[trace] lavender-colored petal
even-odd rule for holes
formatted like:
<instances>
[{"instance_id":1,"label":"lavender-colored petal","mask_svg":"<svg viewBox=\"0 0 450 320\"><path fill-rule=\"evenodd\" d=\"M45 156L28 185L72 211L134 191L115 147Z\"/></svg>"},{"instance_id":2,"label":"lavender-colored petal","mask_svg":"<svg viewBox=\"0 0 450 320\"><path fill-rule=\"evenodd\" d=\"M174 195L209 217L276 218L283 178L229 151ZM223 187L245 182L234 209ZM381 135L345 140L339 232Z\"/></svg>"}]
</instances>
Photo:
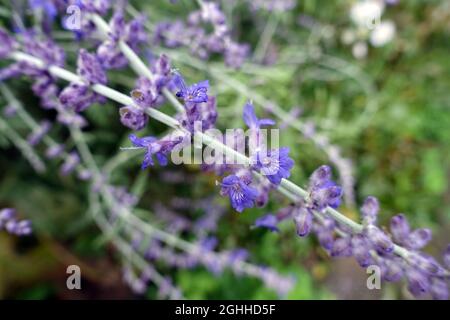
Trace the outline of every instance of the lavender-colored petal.
<instances>
[{"instance_id":1,"label":"lavender-colored petal","mask_svg":"<svg viewBox=\"0 0 450 320\"><path fill-rule=\"evenodd\" d=\"M378 228L372 225L367 228L366 233L367 236L370 241L375 247L375 248L381 252L387 253L391 253L394 249L394 245L388 235Z\"/></svg>"},{"instance_id":2,"label":"lavender-colored petal","mask_svg":"<svg viewBox=\"0 0 450 320\"><path fill-rule=\"evenodd\" d=\"M302 206L300 206L293 210L293 216L296 227L297 234L302 237L303 237L309 234L311 230L313 222L313 218L312 214L309 209Z\"/></svg>"},{"instance_id":3,"label":"lavender-colored petal","mask_svg":"<svg viewBox=\"0 0 450 320\"><path fill-rule=\"evenodd\" d=\"M433 278L431 282L430 291L430 293L433 299L440 300L448 300L449 298L449 291L447 283L444 279L437 278Z\"/></svg>"},{"instance_id":4,"label":"lavender-colored petal","mask_svg":"<svg viewBox=\"0 0 450 320\"><path fill-rule=\"evenodd\" d=\"M357 234L352 237L351 246L352 244L352 251L353 255L361 267L366 267L373 263L373 260L371 254L370 256L370 251L371 247L369 242L364 235L360 234Z\"/></svg>"},{"instance_id":5,"label":"lavender-colored petal","mask_svg":"<svg viewBox=\"0 0 450 320\"><path fill-rule=\"evenodd\" d=\"M408 281L408 289L415 297L419 297L429 291L430 287L430 281L427 275L424 273L413 268L411 268L406 271L406 277Z\"/></svg>"},{"instance_id":6,"label":"lavender-colored petal","mask_svg":"<svg viewBox=\"0 0 450 320\"><path fill-rule=\"evenodd\" d=\"M406 243L409 248L417 250L422 248L431 240L432 236L431 229L422 228L421 229L417 229L410 233L407 239Z\"/></svg>"},{"instance_id":7,"label":"lavender-colored petal","mask_svg":"<svg viewBox=\"0 0 450 320\"><path fill-rule=\"evenodd\" d=\"M401 244L405 243L405 242L409 236L410 231L410 227L405 215L401 214L399 214L391 218L390 229L394 239L397 243Z\"/></svg>"},{"instance_id":8,"label":"lavender-colored petal","mask_svg":"<svg viewBox=\"0 0 450 320\"><path fill-rule=\"evenodd\" d=\"M267 228L268 229L273 232L278 232L279 230L277 226L278 222L278 221L277 217L271 214L267 214L255 220L254 226L257 227Z\"/></svg>"},{"instance_id":9,"label":"lavender-colored petal","mask_svg":"<svg viewBox=\"0 0 450 320\"><path fill-rule=\"evenodd\" d=\"M376 222L377 217L379 209L379 203L377 199L374 197L370 196L365 199L363 206L361 207L361 211L363 219L366 224L375 224Z\"/></svg>"},{"instance_id":10,"label":"lavender-colored petal","mask_svg":"<svg viewBox=\"0 0 450 320\"><path fill-rule=\"evenodd\" d=\"M330 255L333 257L348 257L352 255L351 237L348 236L346 237L339 238L335 240L332 247L330 251Z\"/></svg>"}]
</instances>

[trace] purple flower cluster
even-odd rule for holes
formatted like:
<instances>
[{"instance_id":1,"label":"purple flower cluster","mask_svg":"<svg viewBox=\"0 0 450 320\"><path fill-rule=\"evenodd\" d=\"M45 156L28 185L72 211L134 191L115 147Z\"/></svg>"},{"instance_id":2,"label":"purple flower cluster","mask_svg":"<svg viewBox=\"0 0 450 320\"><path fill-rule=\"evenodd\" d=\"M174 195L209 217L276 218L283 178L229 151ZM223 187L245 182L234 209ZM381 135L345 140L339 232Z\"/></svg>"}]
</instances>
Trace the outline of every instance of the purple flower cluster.
<instances>
[{"instance_id":1,"label":"purple flower cluster","mask_svg":"<svg viewBox=\"0 0 450 320\"><path fill-rule=\"evenodd\" d=\"M124 67L129 63L119 48L119 42L122 41L129 45L132 50L137 51L140 45L145 43L148 41L144 26L145 17L139 17L127 23L125 21L123 12L117 11L110 21L109 26L111 31L108 35L108 38L99 45L97 49L97 55L104 68L109 69L119 69Z\"/></svg>"},{"instance_id":2,"label":"purple flower cluster","mask_svg":"<svg viewBox=\"0 0 450 320\"><path fill-rule=\"evenodd\" d=\"M106 73L100 61L96 55L88 52L84 49L81 49L78 55L77 64L77 74L84 79L84 83L72 83L61 92L59 96L59 100L64 107L75 112L80 112L88 108L92 104L98 102L102 103L106 100L100 95L91 90L90 86L93 84L106 84L107 80Z\"/></svg>"},{"instance_id":3,"label":"purple flower cluster","mask_svg":"<svg viewBox=\"0 0 450 320\"><path fill-rule=\"evenodd\" d=\"M144 112L150 108L159 107L165 100L162 89L171 87L172 82L171 67L170 62L167 56L163 54L159 58L151 60L151 69L153 76L151 79L145 77L141 77L137 80L135 89L130 93L134 103L135 104L122 107L119 111L122 124L131 129L137 131L142 129L148 124L148 115Z\"/></svg>"},{"instance_id":4,"label":"purple flower cluster","mask_svg":"<svg viewBox=\"0 0 450 320\"><path fill-rule=\"evenodd\" d=\"M162 43L166 46L172 48L183 46L189 47L194 54L202 59L207 59L213 54L222 54L227 65L234 68L239 68L244 62L249 53L250 49L248 45L238 43L232 40L229 29L226 23L226 18L224 14L217 3L204 1L202 4L200 10L193 11L189 15L186 23L180 20L173 22L163 22L159 23L155 31L154 39L156 44ZM207 33L205 26L212 26L212 33Z\"/></svg>"},{"instance_id":5,"label":"purple flower cluster","mask_svg":"<svg viewBox=\"0 0 450 320\"><path fill-rule=\"evenodd\" d=\"M22 236L31 234L32 230L31 226L31 222L28 220L18 220L15 209L10 208L6 208L1 210L0 211L0 230L4 229L6 231L11 234Z\"/></svg>"},{"instance_id":6,"label":"purple flower cluster","mask_svg":"<svg viewBox=\"0 0 450 320\"><path fill-rule=\"evenodd\" d=\"M20 48L26 53L43 60L46 66L53 65L63 67L65 62L65 54L63 49L58 46L49 38L45 36L36 34L34 31L23 31L20 43L14 40L4 31L0 29L0 40L4 45L0 51L0 57L4 58L11 54L14 49ZM41 69L30 63L24 62L17 62L8 66L0 71L0 79L3 80L21 75L26 75L34 80L32 87L33 92L41 99L41 107L48 109L52 109L56 107L55 101L54 97L58 90L55 80L45 68Z\"/></svg>"},{"instance_id":7,"label":"purple flower cluster","mask_svg":"<svg viewBox=\"0 0 450 320\"><path fill-rule=\"evenodd\" d=\"M165 166L168 162L167 157L170 152L174 149L174 147L183 141L183 137L179 136L174 138L170 136L166 138L160 139L151 136L140 138L132 134L128 137L132 143L134 147L145 150L144 159L140 168L145 169L154 165L153 155L158 161L160 165Z\"/></svg>"},{"instance_id":8,"label":"purple flower cluster","mask_svg":"<svg viewBox=\"0 0 450 320\"><path fill-rule=\"evenodd\" d=\"M254 154L251 158L251 165L249 169L244 166L235 165L231 167L225 167L223 171L231 171L231 174L227 176L222 180L221 187L221 195L229 197L232 207L240 213L246 208L251 208L256 204L263 207L267 201L269 191L274 187L280 184L282 180L289 177L291 169L293 168L294 162L289 156L289 148L283 147L279 149L274 149L268 150L264 142L261 138L261 126L270 125L274 124L273 120L269 119L258 119L256 115L252 104L249 102L244 106L243 118L250 130L249 149L255 150ZM259 172L265 178L255 181L252 176L252 170ZM266 179L271 183L267 184Z\"/></svg>"},{"instance_id":9,"label":"purple flower cluster","mask_svg":"<svg viewBox=\"0 0 450 320\"><path fill-rule=\"evenodd\" d=\"M431 230L423 228L411 230L405 216L401 214L392 217L390 228L392 237L376 225L379 208L378 200L373 197L367 197L361 208L363 223L363 228L361 232L355 232L324 214L325 210L338 207L342 193L340 188L331 179L331 169L326 166L321 166L311 175L309 183L309 197L305 200L283 209L276 215L268 214L256 220L254 226L266 228L272 231L278 231L278 224L287 218L291 217L295 223L298 235L303 237L313 231L324 248L333 257L348 257L353 256L360 266L365 268L374 264L380 268L383 279L391 282L401 280L404 276L408 282L408 289L416 298L428 292L434 299L448 299L448 272L434 258L420 251L431 239ZM406 257L401 258L394 252L395 244L407 249ZM450 245L444 256L444 263L448 268Z\"/></svg>"}]
</instances>

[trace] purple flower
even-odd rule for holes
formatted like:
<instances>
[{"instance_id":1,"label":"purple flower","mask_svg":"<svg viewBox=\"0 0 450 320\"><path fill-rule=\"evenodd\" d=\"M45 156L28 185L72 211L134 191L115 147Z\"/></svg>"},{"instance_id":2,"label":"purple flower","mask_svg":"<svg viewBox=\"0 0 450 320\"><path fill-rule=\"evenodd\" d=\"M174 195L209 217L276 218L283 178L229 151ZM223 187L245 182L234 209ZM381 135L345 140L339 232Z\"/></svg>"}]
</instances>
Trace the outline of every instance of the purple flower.
<instances>
[{"instance_id":1,"label":"purple flower","mask_svg":"<svg viewBox=\"0 0 450 320\"><path fill-rule=\"evenodd\" d=\"M28 2L31 9L35 11L42 10L46 15L51 22L52 22L57 15L58 13L57 7L55 5L52 0L29 0Z\"/></svg>"},{"instance_id":2,"label":"purple flower","mask_svg":"<svg viewBox=\"0 0 450 320\"><path fill-rule=\"evenodd\" d=\"M24 51L29 54L45 61L46 65L53 65L63 67L65 62L65 51L49 38L41 39L31 32L29 32L24 34L24 38L23 43Z\"/></svg>"},{"instance_id":3,"label":"purple flower","mask_svg":"<svg viewBox=\"0 0 450 320\"><path fill-rule=\"evenodd\" d=\"M100 15L105 15L111 6L111 1L109 0L78 0L78 3L82 6L82 10L93 13L96 13Z\"/></svg>"},{"instance_id":4,"label":"purple flower","mask_svg":"<svg viewBox=\"0 0 450 320\"><path fill-rule=\"evenodd\" d=\"M109 69L119 69L124 68L128 64L128 60L122 53L120 49L117 45L117 43L111 40L106 40L99 45L96 52L99 60L104 68Z\"/></svg>"},{"instance_id":5,"label":"purple flower","mask_svg":"<svg viewBox=\"0 0 450 320\"><path fill-rule=\"evenodd\" d=\"M448 269L449 267L450 269L450 244L449 244L446 249L443 256L444 263Z\"/></svg>"},{"instance_id":6,"label":"purple flower","mask_svg":"<svg viewBox=\"0 0 450 320\"><path fill-rule=\"evenodd\" d=\"M416 268L427 274L431 275L432 276L438 276L442 274L443 273L443 269L433 257L425 254L423 253L411 253L408 258L409 263Z\"/></svg>"},{"instance_id":7,"label":"purple flower","mask_svg":"<svg viewBox=\"0 0 450 320\"><path fill-rule=\"evenodd\" d=\"M59 96L59 99L62 105L63 105L67 108L72 110L76 112L80 112L88 108L92 104L98 102L102 103L104 100L104 98L92 91L88 85L77 83L71 83L70 85L63 89Z\"/></svg>"},{"instance_id":8,"label":"purple flower","mask_svg":"<svg viewBox=\"0 0 450 320\"><path fill-rule=\"evenodd\" d=\"M403 214L399 214L391 218L390 230L396 243L404 246L409 249L418 250L422 248L430 241L432 237L431 230L424 228L418 229L411 231L409 224L406 218Z\"/></svg>"},{"instance_id":9,"label":"purple flower","mask_svg":"<svg viewBox=\"0 0 450 320\"><path fill-rule=\"evenodd\" d=\"M1 28L0 29L0 40L1 44L0 49L0 58L5 58L12 52L15 45L15 42L12 37L10 37L7 31Z\"/></svg>"},{"instance_id":10,"label":"purple flower","mask_svg":"<svg viewBox=\"0 0 450 320\"><path fill-rule=\"evenodd\" d=\"M247 44L241 44L231 41L229 41L225 46L224 58L227 66L237 69L240 68L245 61L250 52L250 46Z\"/></svg>"},{"instance_id":11,"label":"purple flower","mask_svg":"<svg viewBox=\"0 0 450 320\"><path fill-rule=\"evenodd\" d=\"M327 207L335 208L339 207L341 201L342 193L342 188L335 183L335 182L331 180L331 169L327 166L321 166L312 173L309 180L309 189L311 202L310 205L313 210L323 211Z\"/></svg>"},{"instance_id":12,"label":"purple flower","mask_svg":"<svg viewBox=\"0 0 450 320\"><path fill-rule=\"evenodd\" d=\"M220 192L222 196L229 196L232 207L239 212L241 212L246 208L251 208L254 206L254 202L258 194L257 190L249 185L249 182L242 178L235 175L229 175L222 180Z\"/></svg>"},{"instance_id":13,"label":"purple flower","mask_svg":"<svg viewBox=\"0 0 450 320\"><path fill-rule=\"evenodd\" d=\"M377 199L374 197L370 196L365 199L363 206L361 207L361 211L363 219L365 224L375 224L376 222L379 209L379 203Z\"/></svg>"},{"instance_id":14,"label":"purple flower","mask_svg":"<svg viewBox=\"0 0 450 320\"><path fill-rule=\"evenodd\" d=\"M335 240L332 246L330 251L330 255L333 257L347 257L351 256L352 252L352 248L351 241L353 239L349 236L345 236L347 237L342 237Z\"/></svg>"},{"instance_id":15,"label":"purple flower","mask_svg":"<svg viewBox=\"0 0 450 320\"><path fill-rule=\"evenodd\" d=\"M0 211L0 228L6 224L6 222L16 217L16 213L15 209L9 208L5 208Z\"/></svg>"},{"instance_id":16,"label":"purple flower","mask_svg":"<svg viewBox=\"0 0 450 320\"><path fill-rule=\"evenodd\" d=\"M48 120L43 120L39 125L27 138L28 143L32 146L33 146L37 145L50 130L51 128L51 124Z\"/></svg>"},{"instance_id":17,"label":"purple flower","mask_svg":"<svg viewBox=\"0 0 450 320\"><path fill-rule=\"evenodd\" d=\"M390 230L396 243L400 244L404 244L405 240L408 238L410 231L410 227L408 222L406 218L403 214L399 214L397 215L392 217L391 220L390 226Z\"/></svg>"},{"instance_id":18,"label":"purple flower","mask_svg":"<svg viewBox=\"0 0 450 320\"><path fill-rule=\"evenodd\" d=\"M288 156L289 152L289 148L283 147L277 150L272 150L268 151L262 150L257 153L254 168L258 170L272 183L276 185L280 185L282 178L287 179L290 175L290 171L294 165L294 161Z\"/></svg>"},{"instance_id":19,"label":"purple flower","mask_svg":"<svg viewBox=\"0 0 450 320\"><path fill-rule=\"evenodd\" d=\"M406 246L414 250L418 250L421 249L431 240L432 236L431 230L424 228L419 228L421 229L417 229L410 233L407 239L407 244Z\"/></svg>"},{"instance_id":20,"label":"purple flower","mask_svg":"<svg viewBox=\"0 0 450 320\"><path fill-rule=\"evenodd\" d=\"M329 166L323 165L314 171L311 175L309 179L309 188L315 188L325 184L329 182L328 181L332 179L331 169Z\"/></svg>"},{"instance_id":21,"label":"purple flower","mask_svg":"<svg viewBox=\"0 0 450 320\"><path fill-rule=\"evenodd\" d=\"M187 105L186 112L178 116L179 119L183 127L190 131L192 133L197 130L202 131L212 128L214 128L218 115L216 105L216 101L215 97L208 96L208 101L203 103L198 103Z\"/></svg>"},{"instance_id":22,"label":"purple flower","mask_svg":"<svg viewBox=\"0 0 450 320\"><path fill-rule=\"evenodd\" d=\"M201 13L203 21L208 21L215 25L220 25L225 23L226 22L226 18L224 13L220 10L219 6L217 3L209 2L205 2L202 4Z\"/></svg>"},{"instance_id":23,"label":"purple flower","mask_svg":"<svg viewBox=\"0 0 450 320\"><path fill-rule=\"evenodd\" d=\"M128 136L134 147L145 149L146 150L143 161L141 166L142 170L154 165L153 155L155 155L160 165L164 166L168 164L167 156L174 148L177 145L184 139L179 136L173 137L175 138L170 137L163 139L159 140L151 136L140 138L133 134Z\"/></svg>"},{"instance_id":24,"label":"purple flower","mask_svg":"<svg viewBox=\"0 0 450 320\"><path fill-rule=\"evenodd\" d=\"M360 234L357 234L352 237L351 246L352 244L352 251L353 255L360 266L364 268L373 263L372 258L369 252L371 248L369 243L367 239L364 235Z\"/></svg>"},{"instance_id":25,"label":"purple flower","mask_svg":"<svg viewBox=\"0 0 450 320\"><path fill-rule=\"evenodd\" d=\"M243 119L245 123L249 128L250 129L259 129L263 126L271 126L275 124L275 121L271 119L258 119L255 113L254 107L252 103L251 102L247 102L244 107L243 114Z\"/></svg>"},{"instance_id":26,"label":"purple flower","mask_svg":"<svg viewBox=\"0 0 450 320\"><path fill-rule=\"evenodd\" d=\"M442 279L436 277L432 279L430 287L430 293L433 298L433 299L440 300L448 300L449 296L448 287L446 281Z\"/></svg>"},{"instance_id":27,"label":"purple flower","mask_svg":"<svg viewBox=\"0 0 450 320\"><path fill-rule=\"evenodd\" d=\"M295 208L294 209L292 213L296 227L297 234L301 237L303 237L309 234L313 224L313 217L312 213L309 209L302 205Z\"/></svg>"},{"instance_id":28,"label":"purple flower","mask_svg":"<svg viewBox=\"0 0 450 320\"><path fill-rule=\"evenodd\" d=\"M278 222L278 221L277 217L272 214L267 214L255 220L254 226L257 227L261 227L266 228L273 232L278 232L279 230L277 226Z\"/></svg>"},{"instance_id":29,"label":"purple flower","mask_svg":"<svg viewBox=\"0 0 450 320\"><path fill-rule=\"evenodd\" d=\"M88 52L84 49L80 49L77 61L77 73L90 84L97 84L95 83L103 84L107 84L107 78L106 73L96 55Z\"/></svg>"},{"instance_id":30,"label":"purple flower","mask_svg":"<svg viewBox=\"0 0 450 320\"><path fill-rule=\"evenodd\" d=\"M145 90L135 89L131 92L131 96L133 100L139 107L143 108L147 108L152 107L154 103L154 99L153 95L150 90Z\"/></svg>"},{"instance_id":31,"label":"purple flower","mask_svg":"<svg viewBox=\"0 0 450 320\"><path fill-rule=\"evenodd\" d=\"M381 252L388 253L392 252L394 248L394 245L389 236L377 227L372 225L369 225L365 231L365 233L370 242L372 243L377 250Z\"/></svg>"},{"instance_id":32,"label":"purple flower","mask_svg":"<svg viewBox=\"0 0 450 320\"><path fill-rule=\"evenodd\" d=\"M312 206L315 210L322 211L328 207L335 208L339 207L341 201L342 193L342 188L336 185L333 181L330 181L325 184L316 187L310 190L310 195L312 202Z\"/></svg>"},{"instance_id":33,"label":"purple flower","mask_svg":"<svg viewBox=\"0 0 450 320\"><path fill-rule=\"evenodd\" d=\"M405 274L407 278L408 282L408 289L415 297L419 297L428 291L430 287L430 282L428 276L422 272L416 269L412 268L408 268L408 269Z\"/></svg>"},{"instance_id":34,"label":"purple flower","mask_svg":"<svg viewBox=\"0 0 450 320\"><path fill-rule=\"evenodd\" d=\"M143 112L143 110L135 106L131 105L132 106L124 106L119 109L120 119L121 123L125 126L133 130L138 131L144 128L148 122L148 115Z\"/></svg>"},{"instance_id":35,"label":"purple flower","mask_svg":"<svg viewBox=\"0 0 450 320\"><path fill-rule=\"evenodd\" d=\"M200 103L208 101L208 97L207 93L209 86L208 80L203 81L199 82L187 87L182 77L179 73L175 73L174 82L179 91L176 94L176 96L183 99L187 103Z\"/></svg>"},{"instance_id":36,"label":"purple flower","mask_svg":"<svg viewBox=\"0 0 450 320\"><path fill-rule=\"evenodd\" d=\"M61 155L64 151L64 145L58 144L48 147L47 150L45 152L45 156L49 159L53 159Z\"/></svg>"},{"instance_id":37,"label":"purple flower","mask_svg":"<svg viewBox=\"0 0 450 320\"><path fill-rule=\"evenodd\" d=\"M68 112L64 112L64 110L60 110L57 117L57 121L67 126L75 126L79 128L84 128L87 124L87 123L86 119L79 114Z\"/></svg>"},{"instance_id":38,"label":"purple flower","mask_svg":"<svg viewBox=\"0 0 450 320\"><path fill-rule=\"evenodd\" d=\"M24 220L18 221L16 215L16 211L11 208L6 208L1 210L0 211L0 230L5 229L8 233L20 236L27 235L31 234L32 231L31 226L31 222L28 220Z\"/></svg>"},{"instance_id":39,"label":"purple flower","mask_svg":"<svg viewBox=\"0 0 450 320\"><path fill-rule=\"evenodd\" d=\"M60 173L65 176L69 174L73 171L74 171L77 166L79 165L80 161L79 155L75 152L71 152L66 158L60 169Z\"/></svg>"}]
</instances>

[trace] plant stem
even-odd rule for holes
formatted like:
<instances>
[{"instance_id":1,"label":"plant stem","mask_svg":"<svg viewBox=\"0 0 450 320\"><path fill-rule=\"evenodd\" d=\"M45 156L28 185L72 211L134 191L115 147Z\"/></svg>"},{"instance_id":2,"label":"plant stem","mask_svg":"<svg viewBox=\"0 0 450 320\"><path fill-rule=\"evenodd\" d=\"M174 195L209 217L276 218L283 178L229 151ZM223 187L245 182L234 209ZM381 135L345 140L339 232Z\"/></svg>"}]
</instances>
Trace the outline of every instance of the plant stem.
<instances>
[{"instance_id":1,"label":"plant stem","mask_svg":"<svg viewBox=\"0 0 450 320\"><path fill-rule=\"evenodd\" d=\"M0 116L0 132L3 132L8 139L17 147L35 170L40 173L44 172L46 170L46 166L40 158L34 151L32 147L21 137L19 133L9 126L7 122Z\"/></svg>"},{"instance_id":2,"label":"plant stem","mask_svg":"<svg viewBox=\"0 0 450 320\"><path fill-rule=\"evenodd\" d=\"M272 12L265 26L261 36L255 50L253 58L254 61L260 63L264 60L266 53L274 34L275 34L278 24L280 20L280 15L275 12Z\"/></svg>"}]
</instances>

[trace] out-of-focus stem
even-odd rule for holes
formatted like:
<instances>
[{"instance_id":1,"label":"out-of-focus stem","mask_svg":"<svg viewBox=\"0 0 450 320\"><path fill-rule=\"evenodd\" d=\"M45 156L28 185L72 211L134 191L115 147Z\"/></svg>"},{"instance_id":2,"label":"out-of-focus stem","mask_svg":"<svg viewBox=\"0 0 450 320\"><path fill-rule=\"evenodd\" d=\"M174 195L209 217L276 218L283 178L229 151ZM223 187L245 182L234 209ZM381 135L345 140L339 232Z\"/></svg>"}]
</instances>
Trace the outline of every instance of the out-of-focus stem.
<instances>
[{"instance_id":1,"label":"out-of-focus stem","mask_svg":"<svg viewBox=\"0 0 450 320\"><path fill-rule=\"evenodd\" d=\"M4 119L0 117L0 130L21 152L31 165L36 171L41 173L45 171L46 167L40 158L34 151L32 147L21 137L19 133L9 126L7 122Z\"/></svg>"}]
</instances>

